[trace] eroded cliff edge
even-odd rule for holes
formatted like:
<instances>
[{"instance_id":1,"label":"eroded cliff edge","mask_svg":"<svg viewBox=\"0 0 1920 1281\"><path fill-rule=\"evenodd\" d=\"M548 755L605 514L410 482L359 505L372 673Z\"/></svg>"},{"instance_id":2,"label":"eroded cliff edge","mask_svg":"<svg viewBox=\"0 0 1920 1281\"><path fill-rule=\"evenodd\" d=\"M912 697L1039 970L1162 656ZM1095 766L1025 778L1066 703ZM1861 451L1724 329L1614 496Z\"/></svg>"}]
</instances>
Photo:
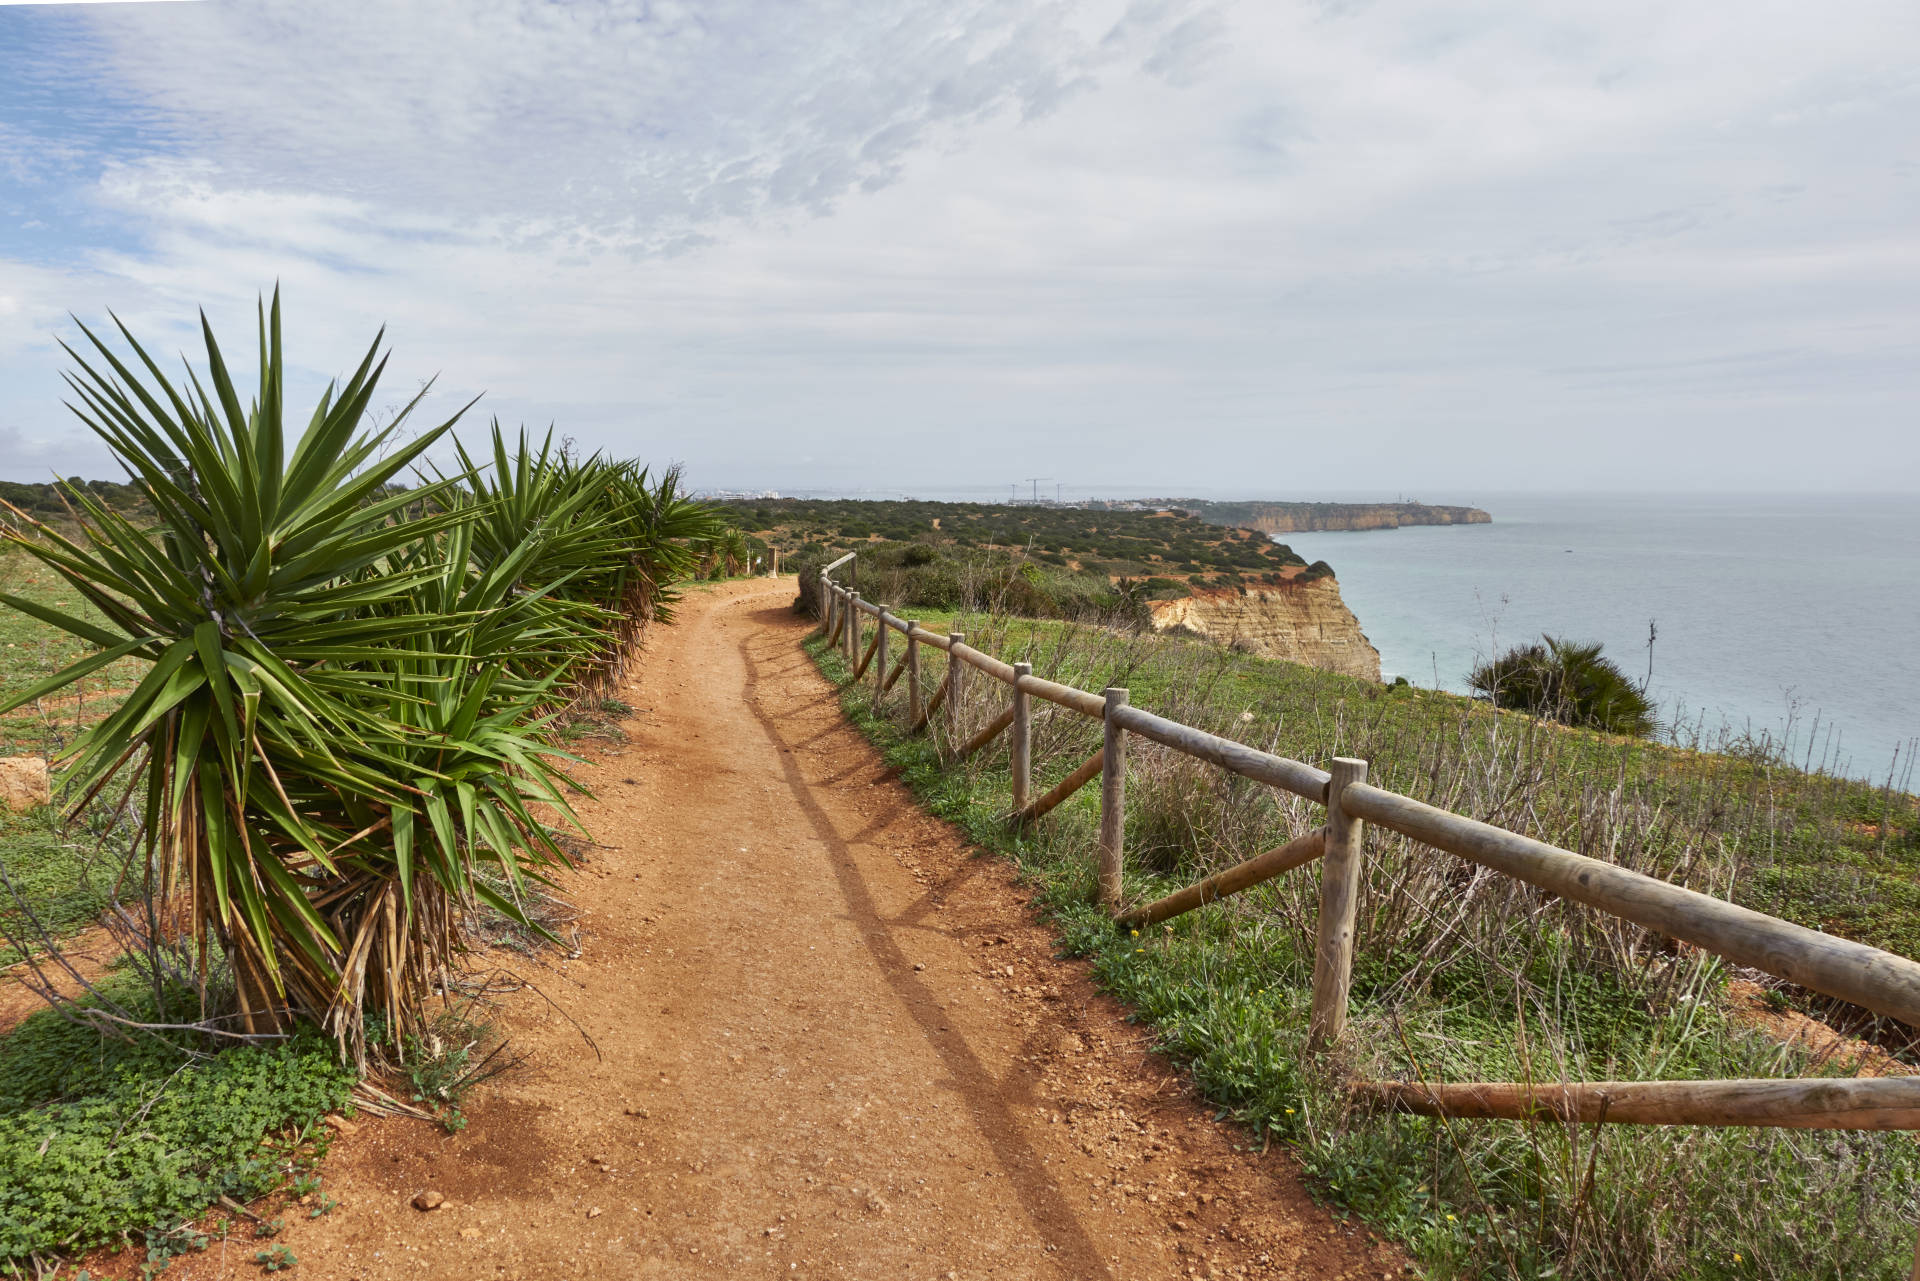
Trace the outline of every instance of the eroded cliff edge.
<instances>
[{"instance_id":1,"label":"eroded cliff edge","mask_svg":"<svg viewBox=\"0 0 1920 1281\"><path fill-rule=\"evenodd\" d=\"M1269 534L1374 530L1420 525L1491 524L1491 514L1474 507L1433 505L1415 502L1364 504L1285 502L1195 502L1178 504L1210 523L1252 529Z\"/></svg>"},{"instance_id":2,"label":"eroded cliff edge","mask_svg":"<svg viewBox=\"0 0 1920 1281\"><path fill-rule=\"evenodd\" d=\"M1341 596L1336 578L1321 577L1312 579L1296 578L1277 585L1248 586L1244 592L1234 588L1202 588L1185 597L1147 602L1156 632L1197 636L1267 657L1283 659L1378 682L1381 678L1380 657Z\"/></svg>"}]
</instances>

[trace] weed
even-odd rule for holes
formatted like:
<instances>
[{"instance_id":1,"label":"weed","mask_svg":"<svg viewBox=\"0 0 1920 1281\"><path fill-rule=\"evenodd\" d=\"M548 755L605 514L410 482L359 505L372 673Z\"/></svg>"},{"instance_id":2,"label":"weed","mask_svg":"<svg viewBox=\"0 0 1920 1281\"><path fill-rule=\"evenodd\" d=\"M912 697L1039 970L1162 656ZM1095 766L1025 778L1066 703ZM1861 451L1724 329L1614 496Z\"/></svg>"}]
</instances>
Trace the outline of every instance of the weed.
<instances>
[{"instance_id":1,"label":"weed","mask_svg":"<svg viewBox=\"0 0 1920 1281\"><path fill-rule=\"evenodd\" d=\"M255 1262L259 1263L265 1272L272 1272L288 1270L296 1266L298 1259L288 1247L282 1244L257 1252L254 1256Z\"/></svg>"},{"instance_id":2,"label":"weed","mask_svg":"<svg viewBox=\"0 0 1920 1281\"><path fill-rule=\"evenodd\" d=\"M22 1261L34 1254L63 1254L112 1241L127 1232L146 1232L150 1264L197 1246L194 1232L150 1225L181 1224L224 1196L241 1201L266 1193L298 1170L312 1149L307 1126L345 1102L354 1077L326 1042L307 1032L273 1044L214 1050L212 1045L179 1049L152 1039L118 1040L47 1010L31 1016L0 1042L0 1230L0 1260ZM150 1010L153 998L137 975L114 975L101 983L107 994L130 1010Z\"/></svg>"},{"instance_id":3,"label":"weed","mask_svg":"<svg viewBox=\"0 0 1920 1281\"><path fill-rule=\"evenodd\" d=\"M470 1089L508 1069L515 1061L503 1058L506 1042L497 1042L476 1057L476 1052L494 1036L493 1024L478 1015L476 1002L470 1001L446 1010L431 1021L421 1035L407 1037L402 1062L413 1088L413 1100L433 1108L448 1133L462 1131L468 1123L459 1106Z\"/></svg>"}]
</instances>

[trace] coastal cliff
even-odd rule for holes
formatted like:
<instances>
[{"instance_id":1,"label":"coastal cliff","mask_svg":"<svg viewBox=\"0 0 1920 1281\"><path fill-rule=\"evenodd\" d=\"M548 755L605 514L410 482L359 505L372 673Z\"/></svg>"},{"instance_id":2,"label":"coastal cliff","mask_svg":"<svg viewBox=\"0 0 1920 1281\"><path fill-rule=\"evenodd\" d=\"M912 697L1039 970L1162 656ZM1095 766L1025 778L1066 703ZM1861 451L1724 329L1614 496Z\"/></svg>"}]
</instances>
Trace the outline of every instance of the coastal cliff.
<instances>
[{"instance_id":1,"label":"coastal cliff","mask_svg":"<svg viewBox=\"0 0 1920 1281\"><path fill-rule=\"evenodd\" d=\"M1252 529L1268 534L1375 530L1420 525L1491 524L1491 514L1477 508L1458 506L1438 506L1414 502L1367 504L1267 502L1188 502L1179 504L1209 523Z\"/></svg>"},{"instance_id":2,"label":"coastal cliff","mask_svg":"<svg viewBox=\"0 0 1920 1281\"><path fill-rule=\"evenodd\" d=\"M1147 602L1155 632L1192 635L1268 657L1284 659L1378 682L1381 678L1380 657L1340 595L1337 581L1330 576L1311 579L1297 578L1277 585L1249 587L1244 593L1232 588L1203 588L1179 598Z\"/></svg>"}]
</instances>

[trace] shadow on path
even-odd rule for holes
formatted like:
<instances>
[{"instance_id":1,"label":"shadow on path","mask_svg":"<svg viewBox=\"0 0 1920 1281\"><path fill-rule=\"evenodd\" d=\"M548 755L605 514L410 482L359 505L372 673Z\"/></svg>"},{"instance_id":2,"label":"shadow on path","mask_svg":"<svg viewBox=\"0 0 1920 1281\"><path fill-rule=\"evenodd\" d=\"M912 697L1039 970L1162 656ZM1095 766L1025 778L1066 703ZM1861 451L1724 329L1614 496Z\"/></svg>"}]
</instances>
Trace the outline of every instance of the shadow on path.
<instances>
[{"instance_id":1,"label":"shadow on path","mask_svg":"<svg viewBox=\"0 0 1920 1281\"><path fill-rule=\"evenodd\" d=\"M746 670L744 697L751 711L779 752L783 775L796 804L829 852L829 864L862 938L894 994L922 1030L924 1038L944 1062L980 1133L986 1140L1039 1235L1054 1250L1061 1271L1074 1278L1113 1275L1061 1188L1048 1176L1040 1156L1023 1137L1003 1088L959 1034L942 1030L949 1025L933 990L918 974L891 931L897 924L912 928L925 911L926 898L909 910L908 921L894 922L882 917L852 857L852 850L813 795L814 785L803 776L793 749L800 740L789 740L758 698L764 662L753 652L755 640L787 635L792 614L783 608L756 611L749 616L768 627L742 638L738 648Z\"/></svg>"}]
</instances>

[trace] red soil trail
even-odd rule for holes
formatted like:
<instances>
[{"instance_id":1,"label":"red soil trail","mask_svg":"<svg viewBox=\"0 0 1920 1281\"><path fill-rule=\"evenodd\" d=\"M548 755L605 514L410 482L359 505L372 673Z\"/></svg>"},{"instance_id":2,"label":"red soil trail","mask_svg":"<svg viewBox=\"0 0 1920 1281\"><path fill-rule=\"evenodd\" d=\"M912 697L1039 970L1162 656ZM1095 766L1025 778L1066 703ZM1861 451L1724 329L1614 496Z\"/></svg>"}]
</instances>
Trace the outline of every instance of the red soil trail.
<instances>
[{"instance_id":1,"label":"red soil trail","mask_svg":"<svg viewBox=\"0 0 1920 1281\"><path fill-rule=\"evenodd\" d=\"M582 772L598 796L581 811L599 843L563 887L581 910L581 957L521 967L541 988L505 997L500 1019L525 1062L469 1099L469 1128L452 1136L422 1122L364 1120L334 1145L324 1175L341 1208L315 1220L288 1206L285 1242L312 1278L924 1278L1397 1277L1404 1260L1314 1207L1282 1154L1243 1152L1074 961L1063 961L1003 864L972 851L952 828L925 815L838 710L836 694L801 652L788 582L746 582L690 593L675 627L657 629L625 695L636 707L625 745L597 755ZM187 1277L257 1275L253 1242L237 1237L175 1267ZM429 1214L409 1202L429 1187L448 1199Z\"/></svg>"}]
</instances>

